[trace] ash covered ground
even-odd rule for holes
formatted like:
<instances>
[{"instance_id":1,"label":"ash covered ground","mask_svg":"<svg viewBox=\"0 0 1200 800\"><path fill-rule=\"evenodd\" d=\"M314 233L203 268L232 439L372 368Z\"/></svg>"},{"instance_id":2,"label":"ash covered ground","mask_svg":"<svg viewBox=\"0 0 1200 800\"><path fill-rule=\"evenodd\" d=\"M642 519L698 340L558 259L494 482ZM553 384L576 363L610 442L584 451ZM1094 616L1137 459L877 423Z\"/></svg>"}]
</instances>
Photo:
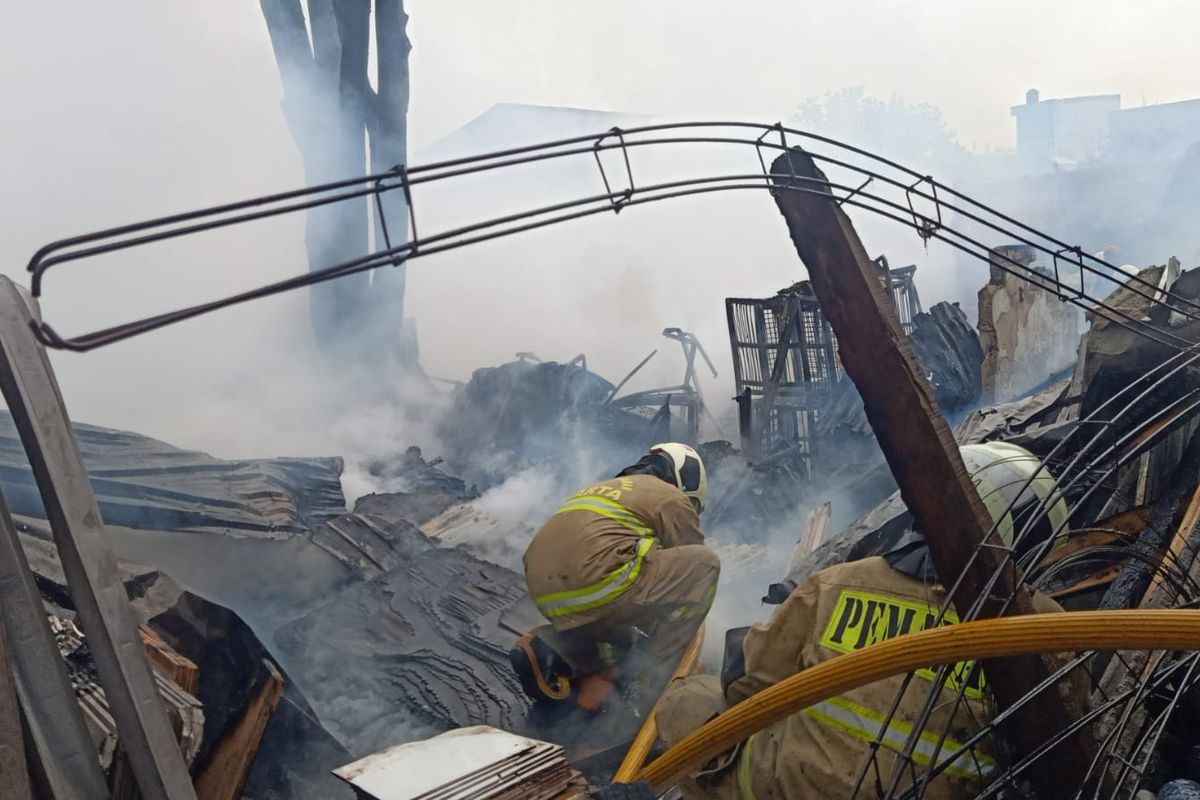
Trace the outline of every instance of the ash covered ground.
<instances>
[{"instance_id":1,"label":"ash covered ground","mask_svg":"<svg viewBox=\"0 0 1200 800\"><path fill-rule=\"evenodd\" d=\"M358 459L349 467L338 457L223 460L133 433L77 424L76 432L113 548L127 574L126 584L142 622L200 668L197 692L208 719L192 770L199 772L261 682L266 658L283 675L285 691L269 724L245 789L247 797L349 796L328 770L391 745L455 727L482 724L546 735L527 719L529 707L505 656L519 634L542 622L526 596L520 556L533 531L578 483L613 474L657 441L695 435L685 411L667 392L658 409L614 402L614 383L576 363L542 362L526 357L478 371L441 399L437 428L443 451L433 454L414 447ZM795 462L753 465L728 441L697 442L709 466L713 504L704 526L723 560L723 585L710 623L720 628L749 621L765 585L779 577L814 499L837 496L836 519L850 520L894 489L850 385L838 393L827 419L828 481L799 480ZM0 482L16 516L44 595L54 610L70 617L72 604L49 535L40 499L10 417L0 417ZM978 340L955 306L923 315L918 350L933 371L956 375L938 388L947 407L964 410L978 400L979 373L958 352L978 353ZM722 637L710 636L711 661ZM363 485L380 490L354 496Z\"/></svg>"},{"instance_id":2,"label":"ash covered ground","mask_svg":"<svg viewBox=\"0 0 1200 800\"><path fill-rule=\"evenodd\" d=\"M267 727L243 793L246 797L351 796L330 769L396 744L457 727L484 724L548 738L570 739L570 732L540 726L505 657L518 635L542 622L526 595L520 555L536 528L577 484L616 472L655 442L695 434L699 428L671 392L653 395L660 406L618 402L615 384L578 363L542 362L528 356L481 370L441 398L436 422L443 451L429 454L416 447L359 458L349 467L340 457L223 460L136 434L78 424L75 430L126 586L141 621L200 669L195 694L206 715L192 770L201 773L272 668L283 677L284 693ZM750 459L729 440L696 442L708 465L712 501L701 522L723 562L722 581L708 624L707 668L718 669L723 631L767 617L762 600L781 579L795 580L846 557L851 548L879 551L889 545L904 511L852 384L843 377L821 406L812 446ZM1004 437L1043 455L1057 443L1062 420L1077 418L1165 356L1145 341L1096 319L1075 363L1006 404L981 406L985 387L1010 379L985 366L1010 325L1029 325L1028 318L1000 320L982 339L957 305L940 303L914 318L910 340L961 443ZM73 610L31 473L10 419L0 416L0 477L49 609L68 618ZM1097 519L1120 515L1168 491L1169 459L1153 466L1150 489L1122 486L1086 512ZM792 557L811 513L830 501L829 537L799 560ZM1077 320L1052 310L1038 322L1074 332ZM1114 294L1133 313L1163 316L1164 311ZM1184 273L1175 286L1189 297L1199 294L1195 273ZM1041 360L1046 354L1027 344L1012 357ZM998 281L990 293L1034 291ZM1167 403L1179 386L1163 386L1159 394ZM379 492L347 492L347 487L375 486ZM1067 585L1079 575L1068 572L1058 582Z\"/></svg>"}]
</instances>

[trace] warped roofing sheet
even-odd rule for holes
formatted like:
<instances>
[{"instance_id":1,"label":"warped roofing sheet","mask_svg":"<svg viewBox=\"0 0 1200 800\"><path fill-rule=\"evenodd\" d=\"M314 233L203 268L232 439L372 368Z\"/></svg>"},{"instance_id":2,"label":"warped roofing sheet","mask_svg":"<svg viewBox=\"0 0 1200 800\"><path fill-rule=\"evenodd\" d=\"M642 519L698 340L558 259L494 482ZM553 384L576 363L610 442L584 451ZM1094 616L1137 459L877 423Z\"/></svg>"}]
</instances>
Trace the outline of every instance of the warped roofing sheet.
<instances>
[{"instance_id":1,"label":"warped roofing sheet","mask_svg":"<svg viewBox=\"0 0 1200 800\"><path fill-rule=\"evenodd\" d=\"M363 796L384 800L464 800L509 797L551 797L565 789L572 775L561 746L519 736L487 726L476 726L456 730L422 741L399 745L337 769L334 774L351 784Z\"/></svg>"}]
</instances>

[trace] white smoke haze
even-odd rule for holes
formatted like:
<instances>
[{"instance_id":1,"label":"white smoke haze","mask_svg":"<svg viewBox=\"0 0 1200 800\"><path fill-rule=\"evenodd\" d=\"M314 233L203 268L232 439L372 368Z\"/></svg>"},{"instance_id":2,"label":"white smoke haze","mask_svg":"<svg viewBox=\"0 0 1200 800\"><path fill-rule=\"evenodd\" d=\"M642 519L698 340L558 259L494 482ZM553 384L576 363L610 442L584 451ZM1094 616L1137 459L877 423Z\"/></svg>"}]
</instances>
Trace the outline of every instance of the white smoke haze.
<instances>
[{"instance_id":1,"label":"white smoke haze","mask_svg":"<svg viewBox=\"0 0 1200 800\"><path fill-rule=\"evenodd\" d=\"M554 498L561 498L564 482L547 466L538 465L517 473L500 485L489 490L474 501L473 505L482 511L503 518L516 521L546 518L553 512Z\"/></svg>"},{"instance_id":2,"label":"white smoke haze","mask_svg":"<svg viewBox=\"0 0 1200 800\"><path fill-rule=\"evenodd\" d=\"M1197 10L1168 2L1141 4L1010 4L997 8L934 3L901 10L878 2L799 8L779 0L736 11L714 3L563 5L541 0L519 7L492 2L432 3L410 2L413 80L410 122L414 153L499 101L526 102L697 117L725 116L788 119L800 102L846 86L865 85L870 96L934 103L969 150L1000 146L1012 141L1008 109L1034 84L1049 96L1121 91L1130 103L1178 99L1192 94L1178 25ZM0 83L8 103L0 133L3 270L24 281L23 266L37 246L64 235L297 186L303 182L300 158L280 113L279 79L258 5L221 0L187 7L139 1L112 7L22 6L2 32ZM729 371L720 301L728 294L764 294L803 276L774 207L764 195L679 201L412 263L408 313L416 319L429 373L464 380L474 367L506 360L519 349L562 360L584 351L596 370L614 380L654 346L662 350L633 389L679 379L659 330L673 324L697 331L718 364L720 378L702 383L718 414L728 419ZM313 352L305 297L299 293L208 316L87 355L53 355L74 418L138 431L223 456L349 453L361 437L335 420L362 387L334 387ZM213 293L304 272L303 223L298 217L182 244L137 250L50 274L45 312L67 333L126 318L133 309L162 310ZM939 299L935 271L906 231L895 245L859 222L871 252L887 252L894 264L918 261L926 303ZM427 427L419 425L378 433L379 442L430 442ZM1062 48L1059 35L1067 26L1080 41L1120 41L1121 47ZM766 32L804 47L763 47ZM892 33L900 23L921 35L898 43ZM557 135L534 124L529 140Z\"/></svg>"},{"instance_id":3,"label":"white smoke haze","mask_svg":"<svg viewBox=\"0 0 1200 800\"><path fill-rule=\"evenodd\" d=\"M1121 92L1127 106L1198 95L1188 70L1190 41L1176 33L1200 11L1183 3L1046 3L799 4L770 0L745 9L703 0L587 5L531 0L525 3L409 1L412 52L411 161L415 163L652 121L720 118L794 122L904 160L952 182L962 161L1013 143L1010 109L1032 85L1050 97ZM0 133L0 270L25 284L24 264L42 243L78 233L303 185L301 159L282 117L278 74L258 4L220 0L188 6L137 0L113 6L28 5L13 9L0 35L0 89L7 102ZM805 276L774 203L765 192L739 192L668 201L416 260L408 268L407 315L414 320L428 375L465 382L476 368L507 362L520 350L563 362L583 352L591 369L615 382L652 349L660 351L624 391L677 384L685 369L677 344L660 337L664 327L696 332L719 369L715 379L701 365L697 376L719 426L704 425L703 438L737 439L723 301L727 296L765 296ZM209 315L88 354L53 353L52 358L73 419L139 432L226 458L334 454L347 459L343 484L350 502L365 493L406 488L371 474L368 464L420 445L426 459L444 454L436 429L449 400L444 386L331 366L316 353L304 292L296 292ZM65 334L81 332L305 272L304 219L298 215L55 268L47 279L44 316ZM637 453L595 451L576 430L555 444L563 457L521 470L480 431L476 470L508 475L473 505L508 531L498 544L512 553L570 490L636 459ZM595 165L588 157L416 188L416 213L421 233L602 191ZM851 212L870 254L886 253L893 266L918 263L917 281L925 306L949 298L969 308L988 271L890 222ZM766 617L757 599L788 562L807 507L765 533L765 547L744 560L732 550L710 626L713 632ZM941 114L952 149L913 153L887 115L869 127L851 115L813 116L828 94L859 85L864 98L899 108L927 103ZM753 151L696 145L630 154L637 182L759 170ZM995 202L1015 216L1056 232L1044 197L1004 196ZM1123 187L1116 184L1089 197L1089 207L1123 208ZM1164 237L1156 260L1195 253L1195 243ZM1098 230L1083 246L1099 251L1108 233ZM854 513L833 497L835 517ZM1065 47L1064 35L1097 46ZM621 166L609 157L605 165L616 180ZM710 531L731 544L735 530Z\"/></svg>"},{"instance_id":4,"label":"white smoke haze","mask_svg":"<svg viewBox=\"0 0 1200 800\"><path fill-rule=\"evenodd\" d=\"M1034 86L1047 98L1120 92L1126 107L1200 96L1190 63L1200 6L1174 0L895 4L874 0L828 3L611 0L603 5L542 0L407 0L411 54L410 163L418 163L649 122L718 119L782 122L859 144L956 184L972 160L1014 145L1011 109ZM280 79L258 3L230 0L186 4L130 0L115 4L9 3L0 42L0 272L27 286L25 264L42 244L79 233L300 187L305 183L301 157L282 114ZM475 369L508 362L521 350L561 363L585 353L589 369L615 382L652 349L659 351L623 393L679 383L685 369L678 344L660 336L666 326L694 331L717 366L717 378L698 363L698 380L718 424L703 423L702 439L738 439L723 301L730 296L764 297L806 276L771 197L758 191L723 193L632 208L414 261L409 265L406 315L414 322L427 375L465 382ZM404 478L375 475L370 466L418 445L427 459L447 454L438 432L450 403L448 385L328 363L312 338L307 294L302 290L226 310L86 354L50 354L69 410L75 420L134 431L221 457L342 456L345 498L410 489ZM59 266L47 278L43 314L63 334L77 333L213 298L307 271L302 214ZM559 456L530 465L492 446L493 431L478 430L472 472L504 476L478 498L441 516L434 536L517 571L528 538L570 492L637 459L639 453L594 446L579 422L545 445ZM248 542L192 589L235 606L267 643L277 626L341 591L344 571L309 543ZM1175 171L1158 153L1131 154L1159 164L1136 190L1110 182L1063 202L1050 182L1003 191L979 182L980 199L1053 234L1070 230L1089 253L1153 223ZM714 520L721 487L715 484L709 512L701 520L723 562L721 583L707 625L704 662L719 670L725 630L766 620L774 608L759 602L768 584L783 577L810 506L754 531L762 543L745 545L736 519ZM603 191L594 162L582 158L416 188L416 220L421 234ZM850 210L870 255L886 254L894 267L915 262L922 301L959 300L973 323L974 295L988 271L934 242L926 249L911 230ZM638 183L759 170L753 150L693 145L630 153ZM113 539L119 558L151 561L178 575L212 555L210 538L134 530ZM945 124L943 147L922 150L901 134L914 106L927 105ZM1174 253L1195 267L1196 242L1168 226L1130 260L1163 262ZM863 101L888 107L868 122L827 97L858 87ZM432 733L388 720L388 730L353 732L395 742ZM1078 225L1098 209L1129 217L1117 232ZM863 509L834 494L831 537ZM1194 220L1198 191L1176 187L1178 219ZM335 717L364 717L361 698L348 698ZM620 186L622 165L609 156L604 165ZM280 545L299 552L273 562Z\"/></svg>"},{"instance_id":5,"label":"white smoke haze","mask_svg":"<svg viewBox=\"0 0 1200 800\"><path fill-rule=\"evenodd\" d=\"M552 515L573 484L569 484L550 465L536 465L516 472L506 480L483 493L479 498L455 507L423 526L423 530L443 544L463 547L475 555L506 567L518 573L523 572L522 556L540 522Z\"/></svg>"}]
</instances>

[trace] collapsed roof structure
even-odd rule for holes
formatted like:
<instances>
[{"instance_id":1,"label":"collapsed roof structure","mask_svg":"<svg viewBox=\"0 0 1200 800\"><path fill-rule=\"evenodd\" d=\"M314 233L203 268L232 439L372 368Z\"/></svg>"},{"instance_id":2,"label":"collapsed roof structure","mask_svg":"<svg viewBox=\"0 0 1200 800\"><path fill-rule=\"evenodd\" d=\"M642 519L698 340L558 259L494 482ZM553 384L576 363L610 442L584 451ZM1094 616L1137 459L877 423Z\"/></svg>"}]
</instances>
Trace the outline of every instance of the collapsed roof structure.
<instances>
[{"instance_id":1,"label":"collapsed roof structure","mask_svg":"<svg viewBox=\"0 0 1200 800\"><path fill-rule=\"evenodd\" d=\"M974 653L948 652L921 666L984 658L998 713L978 733L1008 743L1001 767L978 796L1127 797L1194 773L1194 707L1200 634L1194 615L1200 547L1200 456L1195 342L1200 341L1200 272L1153 268L1131 276L894 163L857 151L871 166L851 164L846 147L778 126L690 124L645 126L373 175L48 244L31 262L35 298L47 269L95 254L304 209L312 204L400 191L408 199L410 238L353 260L246 293L88 333L63 337L8 280L0 280L0 386L11 410L3 488L17 518L0 513L4 649L0 649L0 728L30 730L29 744L10 765L19 784L30 762L41 794L119 796L135 783L143 797L227 797L309 790L335 797L340 788L317 774L425 732L483 724L551 738L563 729L529 730L528 704L503 660L506 645L534 622L519 573L466 547L440 546L479 521L468 486L411 451L394 467L412 474L413 492L366 499L349 511L335 482L341 464L325 459L225 463L139 437L69 424L44 347L87 351L239 302L568 219L704 191L770 190L810 275L774 299L728 301L745 452L731 486L753 486L779 462L800 457L776 494L805 503L824 487L813 481L822 438L848 431L875 444L858 450L893 480L871 482L878 508L793 563L776 583L885 544L915 525L924 534L961 630L997 631L995 642ZM412 193L420 184L535 159L595 158L604 193L420 236ZM164 610L155 571L118 564L114 550L167 560L166 548L145 532L207 538L233 553L268 552L281 573L303 574L284 601L257 607L255 627L273 635L262 643L231 613L180 589ZM1070 506L1055 554L1002 545L965 472L956 444L997 438L1017 441L1045 460ZM477 376L455 393L460 413L483 409L498 385L558 403L553 420L584 413L609 432L639 404L669 409L681 394L689 429L703 412L692 377L699 345L677 330L688 364L683 384L612 407L619 388L577 364L519 362ZM877 213L989 263L992 273L976 339L961 310L941 303L922 312L910 268L894 271L867 257L843 207ZM647 185L635 182L628 151L701 140L757 154L758 172ZM919 722L904 743L880 739L859 777L886 797L921 797L931 777L963 754L915 752L922 735L940 735ZM772 721L759 707L733 710L637 772L654 797L714 753ZM79 699L90 694L64 671L85 637L122 752L101 775ZM1028 610L1032 590L1046 591L1074 609L1173 609L1156 615L1125 611L1122 628L1081 612L1057 641L1002 618ZM1061 380L1039 387L1014 365L1061 360L1038 330L1078 324L1074 307L1087 311L1090 327ZM1086 674L1096 693L1082 715L1064 706L1055 688L1074 674ZM565 752L593 783L612 762L597 767L595 742L571 741ZM927 689L926 708L963 699L943 666ZM787 681L788 714L819 698L802 672ZM198 564L178 557L173 567L217 594L232 591ZM576 796L587 790L563 770L557 748L530 746ZM875 676L919 667L866 649L845 659L880 658ZM146 657L177 678L164 714L161 672L151 672ZM239 666L209 663L216 641ZM970 411L980 397L1016 401ZM1065 648L1076 654L1059 663L1040 656ZM603 733L622 742L633 732L620 725ZM943 412L964 414L952 435ZM520 425L500 425L518 447ZM829 179L817 164L856 177ZM230 763L205 784L212 763ZM999 236L1019 247L990 247Z\"/></svg>"}]
</instances>

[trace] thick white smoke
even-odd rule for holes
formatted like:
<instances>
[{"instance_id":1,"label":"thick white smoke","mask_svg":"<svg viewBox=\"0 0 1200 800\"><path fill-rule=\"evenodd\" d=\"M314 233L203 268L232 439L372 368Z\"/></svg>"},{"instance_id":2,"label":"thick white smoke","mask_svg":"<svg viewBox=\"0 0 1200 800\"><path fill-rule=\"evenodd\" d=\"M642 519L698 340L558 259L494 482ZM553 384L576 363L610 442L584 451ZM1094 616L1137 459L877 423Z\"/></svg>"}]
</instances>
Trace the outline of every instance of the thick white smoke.
<instances>
[{"instance_id":1,"label":"thick white smoke","mask_svg":"<svg viewBox=\"0 0 1200 800\"><path fill-rule=\"evenodd\" d=\"M1028 6L1045 24L1026 27L1020 14L942 4L900 10L865 2L809 10L776 0L750 11L680 2L571 7L542 0L517 15L505 4L412 2L413 100L410 121L414 153L497 102L518 101L706 117L733 115L786 120L801 101L847 85L866 84L871 94L935 102L968 147L994 147L1012 140L1007 107L1039 83L1048 96L1121 90L1128 104L1186 97L1187 75L1170 67L1186 58L1186 45L1172 33L1187 12L1164 3L1095 11L1082 3ZM1 269L16 276L35 248L56 237L297 186L303 181L300 159L283 119L278 75L258 5L222 0L191 6L137 1L109 7L28 6L15 11L2 36L0 81L9 110L0 126ZM764 196L681 201L412 264L410 311L418 320L429 372L464 380L471 369L528 349L561 360L586 351L600 373L616 377L656 345L660 328L675 324L697 331L720 362L721 377L705 386L715 407L724 406L730 387L720 301L727 294L762 294L802 276L773 207ZM221 313L85 356L54 356L72 413L79 419L143 432L225 456L345 451L351 445L329 421L371 378L333 387L313 355L305 297L298 293ZM304 271L303 220L294 218L63 267L49 278L46 317L72 333ZM1103 41L1115 31L1121 46L1063 50L1053 30L1068 19L1081 41ZM871 232L867 246L900 262L926 260L914 245L906 252ZM645 374L647 385L681 374L663 350ZM517 132L526 139L547 139L563 129L537 120ZM899 23L923 33L898 53L892 32ZM804 48L762 47L766 31ZM857 57L846 59L844 35L852 31ZM989 30L994 37L962 37L970 29ZM595 189L597 177L587 173L579 184ZM398 437L419 442L423 431Z\"/></svg>"}]
</instances>

